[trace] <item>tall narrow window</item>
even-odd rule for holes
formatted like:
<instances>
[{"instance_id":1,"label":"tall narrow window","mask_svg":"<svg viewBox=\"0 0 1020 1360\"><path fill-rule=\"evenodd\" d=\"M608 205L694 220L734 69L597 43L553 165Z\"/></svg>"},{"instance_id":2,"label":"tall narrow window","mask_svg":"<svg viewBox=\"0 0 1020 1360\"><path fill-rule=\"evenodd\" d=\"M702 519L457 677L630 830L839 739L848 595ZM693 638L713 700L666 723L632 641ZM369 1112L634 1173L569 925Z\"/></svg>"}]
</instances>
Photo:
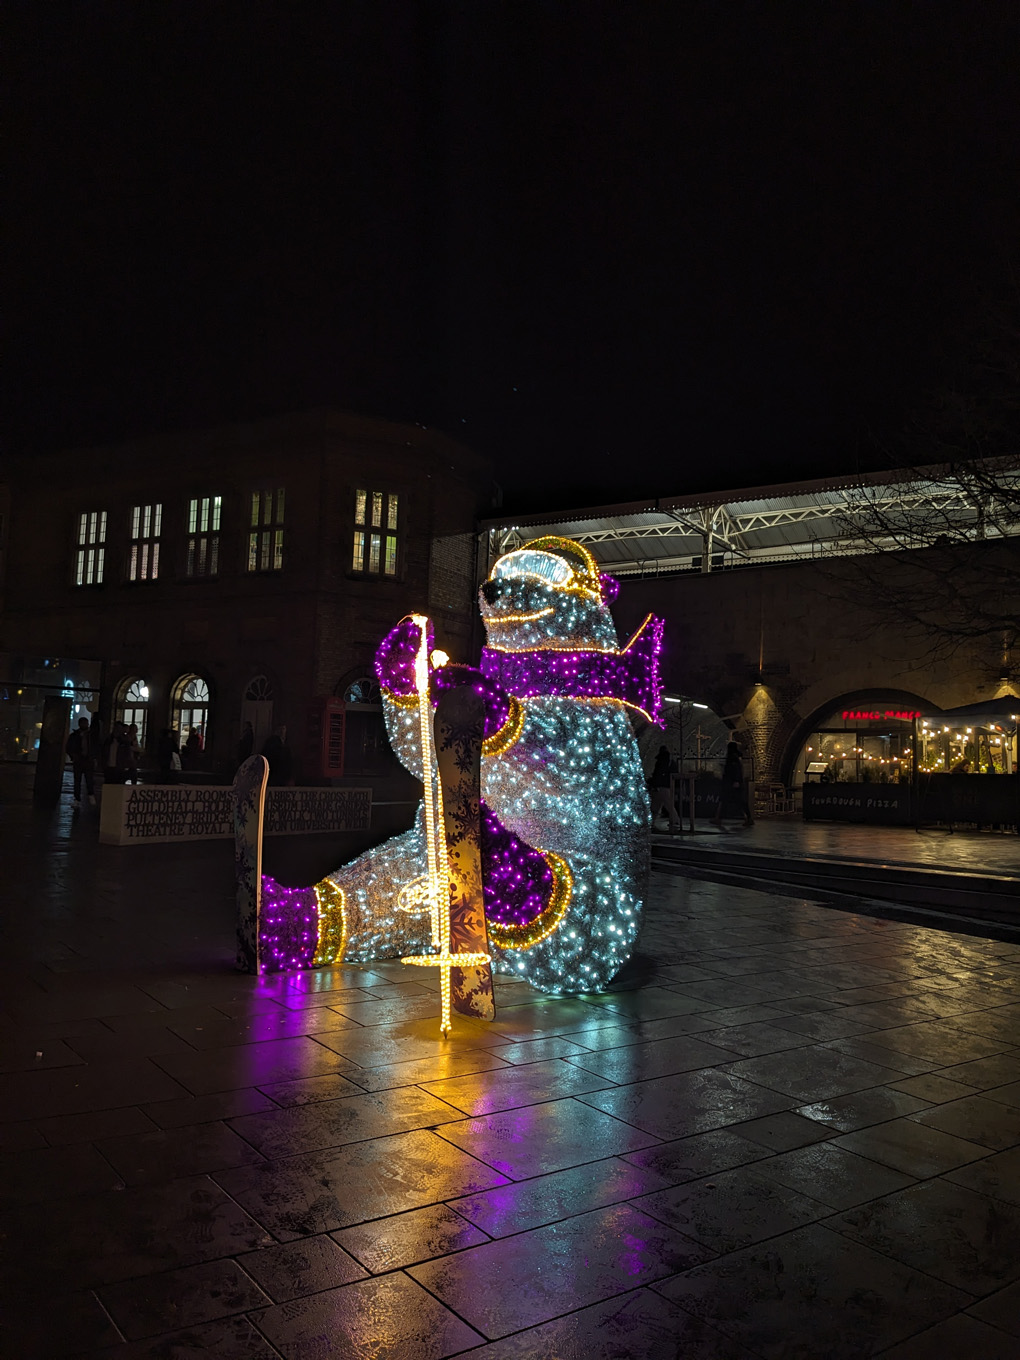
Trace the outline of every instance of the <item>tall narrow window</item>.
<instances>
[{"instance_id":1,"label":"tall narrow window","mask_svg":"<svg viewBox=\"0 0 1020 1360\"><path fill-rule=\"evenodd\" d=\"M78 517L76 568L76 585L100 584L103 580L105 561L105 546L107 523L107 511L82 512Z\"/></svg>"},{"instance_id":2,"label":"tall narrow window","mask_svg":"<svg viewBox=\"0 0 1020 1360\"><path fill-rule=\"evenodd\" d=\"M356 489L355 494L354 531L351 569L356 572L395 577L397 572L399 538L398 494Z\"/></svg>"},{"instance_id":3,"label":"tall narrow window","mask_svg":"<svg viewBox=\"0 0 1020 1360\"><path fill-rule=\"evenodd\" d=\"M132 507L130 522L130 551L128 571L129 579L133 581L153 580L158 577L162 506L158 504L141 505Z\"/></svg>"},{"instance_id":4,"label":"tall narrow window","mask_svg":"<svg viewBox=\"0 0 1020 1360\"><path fill-rule=\"evenodd\" d=\"M189 499L186 565L186 573L189 577L214 576L218 574L219 538L222 499L220 495Z\"/></svg>"},{"instance_id":5,"label":"tall narrow window","mask_svg":"<svg viewBox=\"0 0 1020 1360\"><path fill-rule=\"evenodd\" d=\"M277 571L283 568L283 531L285 500L284 488L273 490L256 491L251 493L251 512L249 534L248 571Z\"/></svg>"}]
</instances>

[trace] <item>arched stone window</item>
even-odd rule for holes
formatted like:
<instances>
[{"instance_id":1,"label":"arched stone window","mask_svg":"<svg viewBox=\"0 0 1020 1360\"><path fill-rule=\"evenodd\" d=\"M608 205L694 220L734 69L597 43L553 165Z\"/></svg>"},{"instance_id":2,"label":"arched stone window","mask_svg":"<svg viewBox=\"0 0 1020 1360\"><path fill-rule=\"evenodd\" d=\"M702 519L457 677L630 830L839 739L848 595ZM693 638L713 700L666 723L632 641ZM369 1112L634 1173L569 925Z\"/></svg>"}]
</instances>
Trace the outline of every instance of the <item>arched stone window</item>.
<instances>
[{"instance_id":1,"label":"arched stone window","mask_svg":"<svg viewBox=\"0 0 1020 1360\"><path fill-rule=\"evenodd\" d=\"M139 745L144 751L147 742L149 703L150 694L148 686L144 679L136 677L129 677L124 679L118 687L115 696L113 716L115 721L120 721L128 725L136 724Z\"/></svg>"},{"instance_id":2,"label":"arched stone window","mask_svg":"<svg viewBox=\"0 0 1020 1360\"><path fill-rule=\"evenodd\" d=\"M388 742L383 714L381 689L377 680L370 674L359 674L355 671L342 678L335 687L334 694L343 699L345 705L344 728L344 771L351 774L385 774L391 771L396 761Z\"/></svg>"},{"instance_id":3,"label":"arched stone window","mask_svg":"<svg viewBox=\"0 0 1020 1360\"><path fill-rule=\"evenodd\" d=\"M197 733L201 750L205 749L208 743L210 710L210 692L207 682L195 673L181 676L172 688L171 721L176 728L182 745L193 732Z\"/></svg>"}]
</instances>

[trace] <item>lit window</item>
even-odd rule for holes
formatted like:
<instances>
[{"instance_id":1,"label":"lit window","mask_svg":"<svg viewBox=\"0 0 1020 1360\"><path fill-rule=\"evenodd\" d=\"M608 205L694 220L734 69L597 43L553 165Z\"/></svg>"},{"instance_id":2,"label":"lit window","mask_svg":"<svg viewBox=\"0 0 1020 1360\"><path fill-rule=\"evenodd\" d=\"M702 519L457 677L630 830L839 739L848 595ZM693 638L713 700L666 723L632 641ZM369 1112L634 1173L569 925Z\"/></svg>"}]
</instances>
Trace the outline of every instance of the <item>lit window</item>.
<instances>
[{"instance_id":1,"label":"lit window","mask_svg":"<svg viewBox=\"0 0 1020 1360\"><path fill-rule=\"evenodd\" d=\"M128 576L131 581L154 580L158 577L162 506L158 504L136 506L132 508L130 522L130 550Z\"/></svg>"},{"instance_id":2,"label":"lit window","mask_svg":"<svg viewBox=\"0 0 1020 1360\"><path fill-rule=\"evenodd\" d=\"M398 506L399 498L397 494L357 489L355 493L354 533L351 569L356 572L395 577L397 573L398 553Z\"/></svg>"},{"instance_id":3,"label":"lit window","mask_svg":"<svg viewBox=\"0 0 1020 1360\"><path fill-rule=\"evenodd\" d=\"M107 519L107 511L82 512L78 517L76 568L76 585L102 584L104 574Z\"/></svg>"},{"instance_id":4,"label":"lit window","mask_svg":"<svg viewBox=\"0 0 1020 1360\"><path fill-rule=\"evenodd\" d=\"M189 499L186 563L186 573L189 577L214 576L218 574L219 535L222 503L221 496L208 496Z\"/></svg>"},{"instance_id":5,"label":"lit window","mask_svg":"<svg viewBox=\"0 0 1020 1360\"><path fill-rule=\"evenodd\" d=\"M285 493L283 487L278 489L252 492L248 555L248 572L280 571L283 565L283 532Z\"/></svg>"}]
</instances>

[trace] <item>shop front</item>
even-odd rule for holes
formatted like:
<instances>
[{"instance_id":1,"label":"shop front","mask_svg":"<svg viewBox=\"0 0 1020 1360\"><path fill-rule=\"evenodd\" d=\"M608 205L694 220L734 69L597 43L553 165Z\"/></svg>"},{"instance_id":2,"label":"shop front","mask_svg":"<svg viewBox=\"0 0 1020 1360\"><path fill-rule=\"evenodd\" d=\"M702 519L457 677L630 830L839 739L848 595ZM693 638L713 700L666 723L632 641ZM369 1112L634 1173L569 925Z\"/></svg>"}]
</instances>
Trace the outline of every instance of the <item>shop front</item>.
<instances>
[{"instance_id":1,"label":"shop front","mask_svg":"<svg viewBox=\"0 0 1020 1360\"><path fill-rule=\"evenodd\" d=\"M823 719L807 738L796 765L805 820L830 820L893 825L939 824L1013 828L1018 825L1017 716L1020 700L1008 697L945 712L929 709L880 705L839 708Z\"/></svg>"}]
</instances>

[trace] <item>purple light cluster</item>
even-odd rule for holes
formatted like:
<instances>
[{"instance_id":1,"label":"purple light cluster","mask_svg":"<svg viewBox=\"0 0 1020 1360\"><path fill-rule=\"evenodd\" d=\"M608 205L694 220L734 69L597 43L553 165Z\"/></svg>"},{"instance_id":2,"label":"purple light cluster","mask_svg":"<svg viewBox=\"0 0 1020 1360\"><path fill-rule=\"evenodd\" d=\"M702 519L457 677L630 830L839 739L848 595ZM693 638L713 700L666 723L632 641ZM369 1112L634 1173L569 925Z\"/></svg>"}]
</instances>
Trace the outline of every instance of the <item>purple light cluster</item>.
<instances>
[{"instance_id":1,"label":"purple light cluster","mask_svg":"<svg viewBox=\"0 0 1020 1360\"><path fill-rule=\"evenodd\" d=\"M317 898L313 887L285 887L266 875L262 875L262 904L260 918L259 949L263 973L310 967L317 949L319 931Z\"/></svg>"},{"instance_id":2,"label":"purple light cluster","mask_svg":"<svg viewBox=\"0 0 1020 1360\"><path fill-rule=\"evenodd\" d=\"M421 628L409 617L405 617L386 636L378 646L375 656L375 673L381 685L398 696L406 697L416 693L415 674L415 662L421 642ZM429 627L428 647L431 653L433 641L432 631Z\"/></svg>"},{"instance_id":3,"label":"purple light cluster","mask_svg":"<svg viewBox=\"0 0 1020 1360\"><path fill-rule=\"evenodd\" d=\"M484 906L487 917L499 925L508 926L527 925L537 918L549 903L553 889L553 875L548 863L543 855L519 839L501 823L494 813L482 801L480 808Z\"/></svg>"},{"instance_id":4,"label":"purple light cluster","mask_svg":"<svg viewBox=\"0 0 1020 1360\"><path fill-rule=\"evenodd\" d=\"M431 687L434 703L438 692L469 685L485 700L485 716L484 737L489 737L499 730L507 720L510 707L510 696L500 686L473 667L457 664L448 664L433 672L431 678Z\"/></svg>"},{"instance_id":5,"label":"purple light cluster","mask_svg":"<svg viewBox=\"0 0 1020 1360\"><path fill-rule=\"evenodd\" d=\"M663 621L651 616L627 650L615 652L586 650L566 651L539 648L512 652L483 648L480 667L485 676L519 698L543 696L615 699L641 709L657 722L661 706L661 683L658 664L662 641Z\"/></svg>"}]
</instances>

